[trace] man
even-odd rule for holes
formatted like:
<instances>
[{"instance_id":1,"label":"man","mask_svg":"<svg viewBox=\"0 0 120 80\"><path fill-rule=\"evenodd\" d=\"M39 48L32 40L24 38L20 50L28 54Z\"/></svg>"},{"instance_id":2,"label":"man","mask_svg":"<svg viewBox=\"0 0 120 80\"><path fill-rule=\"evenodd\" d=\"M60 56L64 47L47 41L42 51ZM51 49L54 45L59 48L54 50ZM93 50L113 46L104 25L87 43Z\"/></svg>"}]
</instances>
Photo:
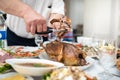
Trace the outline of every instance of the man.
<instances>
[{"instance_id":1,"label":"man","mask_svg":"<svg viewBox=\"0 0 120 80\"><path fill-rule=\"evenodd\" d=\"M34 41L34 37L35 31L39 32L46 31L47 29L47 25L51 25L49 23L50 20L55 18L56 19L60 19L64 14L64 4L63 0L0 0L0 9L9 14L7 16L6 25L8 26L7 31L7 40L8 46L17 45L31 46L35 46L36 45ZM58 29L60 25L61 24L57 23L58 22L54 23L52 27ZM45 35L41 35L45 37L47 36Z\"/></svg>"}]
</instances>

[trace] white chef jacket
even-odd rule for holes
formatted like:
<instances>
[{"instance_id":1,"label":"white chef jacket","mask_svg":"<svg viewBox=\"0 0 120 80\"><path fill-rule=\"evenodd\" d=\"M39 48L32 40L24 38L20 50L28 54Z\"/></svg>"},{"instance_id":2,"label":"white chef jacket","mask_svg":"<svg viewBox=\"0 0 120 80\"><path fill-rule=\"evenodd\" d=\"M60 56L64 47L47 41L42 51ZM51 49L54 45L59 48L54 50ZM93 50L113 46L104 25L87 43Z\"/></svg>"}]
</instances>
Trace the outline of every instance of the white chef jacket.
<instances>
[{"instance_id":1,"label":"white chef jacket","mask_svg":"<svg viewBox=\"0 0 120 80\"><path fill-rule=\"evenodd\" d=\"M22 1L30 6L36 11L46 18L48 21L48 17L49 13L54 13L63 14L64 16L64 4L63 0L22 0ZM26 28L24 20L21 18L13 15L7 14L6 24L9 28L9 29L15 33L17 35L21 37L28 38L32 38L35 36L30 33L26 32ZM50 9L49 6L52 6Z\"/></svg>"}]
</instances>

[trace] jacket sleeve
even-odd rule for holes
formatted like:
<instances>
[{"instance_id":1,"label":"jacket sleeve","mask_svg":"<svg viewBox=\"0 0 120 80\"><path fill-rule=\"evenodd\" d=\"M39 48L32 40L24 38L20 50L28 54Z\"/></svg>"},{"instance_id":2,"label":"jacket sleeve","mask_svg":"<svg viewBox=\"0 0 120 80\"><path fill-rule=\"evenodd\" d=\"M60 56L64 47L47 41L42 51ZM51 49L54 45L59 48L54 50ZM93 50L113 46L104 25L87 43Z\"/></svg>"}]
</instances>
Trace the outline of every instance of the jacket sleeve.
<instances>
[{"instance_id":1,"label":"jacket sleeve","mask_svg":"<svg viewBox=\"0 0 120 80\"><path fill-rule=\"evenodd\" d=\"M51 13L56 13L64 15L65 14L64 9L64 1L62 0L53 0L52 6L52 10Z\"/></svg>"}]
</instances>

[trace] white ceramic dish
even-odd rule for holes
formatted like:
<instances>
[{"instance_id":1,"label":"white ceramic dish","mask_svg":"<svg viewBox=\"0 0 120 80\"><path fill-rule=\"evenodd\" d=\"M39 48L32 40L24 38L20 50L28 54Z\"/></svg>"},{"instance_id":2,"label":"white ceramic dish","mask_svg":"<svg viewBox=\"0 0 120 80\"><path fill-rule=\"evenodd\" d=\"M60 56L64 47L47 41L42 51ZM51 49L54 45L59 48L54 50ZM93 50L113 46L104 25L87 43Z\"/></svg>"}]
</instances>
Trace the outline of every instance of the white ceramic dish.
<instances>
[{"instance_id":1,"label":"white ceramic dish","mask_svg":"<svg viewBox=\"0 0 120 80\"><path fill-rule=\"evenodd\" d=\"M5 78L16 75L17 74L19 73L13 72L9 72L11 73L1 74L0 75L0 80L4 78ZM28 76L24 76L25 78L25 80L34 80L32 77Z\"/></svg>"},{"instance_id":2,"label":"white ceramic dish","mask_svg":"<svg viewBox=\"0 0 120 80\"><path fill-rule=\"evenodd\" d=\"M56 68L64 66L64 64L57 62L43 59L7 59L6 62L7 63L11 65L14 69L15 70L19 73L24 75L35 76L40 76L45 74L49 72L53 69L57 69ZM55 66L53 67L30 67L18 65L16 65L21 63L37 63L50 64Z\"/></svg>"},{"instance_id":3,"label":"white ceramic dish","mask_svg":"<svg viewBox=\"0 0 120 80\"><path fill-rule=\"evenodd\" d=\"M85 58L88 64L83 66L76 66L83 70L88 68L92 66L94 62L94 58L93 60L92 58L88 56ZM48 53L41 53L39 56L40 59L44 59L51 60L47 54Z\"/></svg>"}]
</instances>

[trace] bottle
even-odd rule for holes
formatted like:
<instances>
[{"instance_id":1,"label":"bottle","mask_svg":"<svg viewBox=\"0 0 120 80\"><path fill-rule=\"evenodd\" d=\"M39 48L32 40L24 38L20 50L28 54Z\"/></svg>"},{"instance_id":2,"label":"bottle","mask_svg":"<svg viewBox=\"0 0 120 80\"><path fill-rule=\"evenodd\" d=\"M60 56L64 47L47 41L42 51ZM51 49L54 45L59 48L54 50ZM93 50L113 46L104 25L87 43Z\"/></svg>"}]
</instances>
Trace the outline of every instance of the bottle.
<instances>
[{"instance_id":1,"label":"bottle","mask_svg":"<svg viewBox=\"0 0 120 80\"><path fill-rule=\"evenodd\" d=\"M0 14L0 47L2 48L6 48L7 47L6 38L6 30L5 27L6 29L5 24L5 20L2 14Z\"/></svg>"}]
</instances>

